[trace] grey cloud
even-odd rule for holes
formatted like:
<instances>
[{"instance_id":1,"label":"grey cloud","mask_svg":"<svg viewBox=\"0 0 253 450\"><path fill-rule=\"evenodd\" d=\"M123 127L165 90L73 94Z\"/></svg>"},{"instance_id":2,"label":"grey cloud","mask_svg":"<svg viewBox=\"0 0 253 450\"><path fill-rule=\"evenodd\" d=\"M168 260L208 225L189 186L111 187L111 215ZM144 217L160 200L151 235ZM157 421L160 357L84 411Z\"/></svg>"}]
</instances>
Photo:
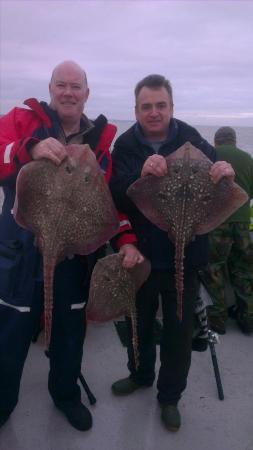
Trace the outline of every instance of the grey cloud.
<instances>
[{"instance_id":1,"label":"grey cloud","mask_svg":"<svg viewBox=\"0 0 253 450\"><path fill-rule=\"evenodd\" d=\"M48 1L1 1L1 83L0 87L1 101L1 112L5 112L12 106L27 96L36 96L44 100L48 98L47 86L53 67L59 62L65 59L74 59L86 68L91 89L91 96L88 103L88 111L95 115L104 109L109 117L132 119L134 102L133 89L138 80L149 73L161 73L167 76L172 82L177 110L195 117L204 113L209 114L210 118L218 114L226 113L238 118L243 117L246 125L252 123L252 113L253 96L251 84L253 64L253 55L251 51L253 44L252 23L253 3L245 1L112 1L77 1L73 2L56 0Z\"/></svg>"}]
</instances>

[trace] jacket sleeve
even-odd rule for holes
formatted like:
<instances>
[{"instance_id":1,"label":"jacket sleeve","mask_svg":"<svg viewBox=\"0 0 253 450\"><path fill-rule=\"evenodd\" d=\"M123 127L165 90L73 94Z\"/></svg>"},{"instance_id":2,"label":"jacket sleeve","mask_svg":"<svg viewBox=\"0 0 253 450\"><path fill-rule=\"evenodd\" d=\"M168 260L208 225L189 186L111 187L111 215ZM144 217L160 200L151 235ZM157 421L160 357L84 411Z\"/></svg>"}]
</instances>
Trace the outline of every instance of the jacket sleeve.
<instances>
[{"instance_id":1,"label":"jacket sleeve","mask_svg":"<svg viewBox=\"0 0 253 450\"><path fill-rule=\"evenodd\" d=\"M112 154L112 176L110 182L110 187L111 191L116 207L128 215L132 213L136 208L135 206L128 197L126 192L129 186L138 179L141 175L141 169L145 161L145 157L142 161L142 156L136 152L130 152L120 141L116 141Z\"/></svg>"},{"instance_id":2,"label":"jacket sleeve","mask_svg":"<svg viewBox=\"0 0 253 450\"><path fill-rule=\"evenodd\" d=\"M131 224L126 214L119 211L119 208L117 208L118 212L118 216L120 225L119 232L111 241L111 244L113 248L119 249L122 245L127 244L136 244L137 240L135 234L133 233ZM111 155L108 149L103 152L103 153L99 158L99 162L103 170L105 179L108 183L111 176L111 172L112 164Z\"/></svg>"},{"instance_id":3,"label":"jacket sleeve","mask_svg":"<svg viewBox=\"0 0 253 450\"><path fill-rule=\"evenodd\" d=\"M128 218L125 214L118 212L118 216L120 225L119 232L111 241L112 247L115 248L115 247L118 249L125 244L132 244L136 245L137 244L137 240L135 235L132 230L131 224Z\"/></svg>"},{"instance_id":4,"label":"jacket sleeve","mask_svg":"<svg viewBox=\"0 0 253 450\"><path fill-rule=\"evenodd\" d=\"M204 139L202 137L199 143L199 147L203 152L213 163L217 161L217 156L215 148Z\"/></svg>"},{"instance_id":5,"label":"jacket sleeve","mask_svg":"<svg viewBox=\"0 0 253 450\"><path fill-rule=\"evenodd\" d=\"M15 108L0 119L0 185L8 184L14 180L21 166L25 164L31 160L29 152L30 147L39 140L32 137L28 134L31 129L32 123L30 114L25 109L23 110L19 108Z\"/></svg>"},{"instance_id":6,"label":"jacket sleeve","mask_svg":"<svg viewBox=\"0 0 253 450\"><path fill-rule=\"evenodd\" d=\"M253 159L251 156L250 158L250 162L249 166L250 170L250 178L249 176L250 182L250 200L252 200L253 198Z\"/></svg>"},{"instance_id":7,"label":"jacket sleeve","mask_svg":"<svg viewBox=\"0 0 253 450\"><path fill-rule=\"evenodd\" d=\"M181 134L184 138L184 142L181 142L180 145L187 141L190 141L192 145L193 145L202 151L212 162L216 162L217 158L216 150L215 149L208 141L203 138L196 128L184 123L185 122L178 121L178 123L180 127Z\"/></svg>"}]
</instances>

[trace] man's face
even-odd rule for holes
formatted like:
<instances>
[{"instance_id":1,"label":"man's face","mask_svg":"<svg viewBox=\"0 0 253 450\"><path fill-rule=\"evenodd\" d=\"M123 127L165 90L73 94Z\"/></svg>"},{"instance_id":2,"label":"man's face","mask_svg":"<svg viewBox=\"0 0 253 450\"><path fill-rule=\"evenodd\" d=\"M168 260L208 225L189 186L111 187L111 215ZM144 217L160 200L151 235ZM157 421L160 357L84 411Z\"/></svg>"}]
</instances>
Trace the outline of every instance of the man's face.
<instances>
[{"instance_id":1,"label":"man's face","mask_svg":"<svg viewBox=\"0 0 253 450\"><path fill-rule=\"evenodd\" d=\"M166 139L167 135L169 122L173 115L173 104L169 94L165 87L153 88L143 87L140 91L137 98L135 110L136 118L141 126L145 136L150 139L157 140L162 140Z\"/></svg>"},{"instance_id":2,"label":"man's face","mask_svg":"<svg viewBox=\"0 0 253 450\"><path fill-rule=\"evenodd\" d=\"M51 108L57 111L59 117L62 122L67 121L79 123L89 92L83 72L77 68L67 64L56 69L49 85L49 89L51 100L50 104Z\"/></svg>"}]
</instances>

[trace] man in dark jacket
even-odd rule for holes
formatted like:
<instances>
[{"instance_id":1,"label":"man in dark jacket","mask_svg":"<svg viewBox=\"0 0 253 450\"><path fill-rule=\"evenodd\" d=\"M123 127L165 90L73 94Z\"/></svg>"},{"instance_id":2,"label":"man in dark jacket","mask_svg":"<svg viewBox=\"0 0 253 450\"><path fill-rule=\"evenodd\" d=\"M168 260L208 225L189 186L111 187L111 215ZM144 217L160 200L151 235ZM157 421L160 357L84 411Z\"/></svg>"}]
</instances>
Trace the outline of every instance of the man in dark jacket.
<instances>
[{"instance_id":1,"label":"man in dark jacket","mask_svg":"<svg viewBox=\"0 0 253 450\"><path fill-rule=\"evenodd\" d=\"M0 220L0 427L6 422L17 404L20 384L23 368L35 326L41 315L43 303L43 281L41 257L33 244L35 236L17 225L12 214L15 192L16 177L21 167L30 161L46 158L59 165L67 155L66 144L90 144L108 182L111 174L111 160L109 148L116 131L116 126L107 123L106 117L101 115L92 122L82 113L89 94L86 75L80 66L70 61L65 61L54 69L49 87L51 100L50 105L31 99L25 102L29 108L15 108L0 119L0 182L4 192L4 202ZM72 426L83 431L88 430L92 425L92 418L88 409L82 404L80 388L77 383L81 368L83 345L86 330L85 313L91 270L96 261L97 253L86 257L75 256L60 263L55 270L52 334L49 350L50 369L48 383L49 391L55 404L64 414ZM123 255L123 265L128 268L143 260L142 256L134 245L136 241L128 220L121 215L121 233L118 239L120 251Z\"/></svg>"},{"instance_id":2,"label":"man in dark jacket","mask_svg":"<svg viewBox=\"0 0 253 450\"><path fill-rule=\"evenodd\" d=\"M145 218L126 195L127 188L138 178L149 175L162 176L166 174L167 168L165 157L173 152L188 140L203 152L210 160L215 161L216 157L214 148L205 141L195 129L183 122L173 118L173 106L172 89L169 82L162 75L151 75L138 82L135 91L136 103L135 110L137 122L117 139L112 155L113 163L113 172L110 186L116 205L129 215L134 230L137 236L140 250L151 261L152 269L150 277L137 294L137 305L139 352L139 368L135 369L132 344L128 345L128 367L131 375L114 383L112 389L115 395L129 394L141 387L153 385L155 377L156 348L154 338L154 330L155 318L159 303L159 295L161 296L163 316L163 329L160 347L161 365L157 382L158 400L161 406L161 418L168 430L175 431L179 429L181 420L177 404L186 385L191 358L191 349L193 326L193 310L199 287L197 276L198 269L207 263L207 236L199 236L187 246L184 261L184 290L182 323L176 317L176 292L174 274L174 245L168 240L167 233L160 230ZM210 176L214 183L218 182L222 176L234 176L233 168L225 162L217 162L211 167ZM129 333L131 335L131 325L127 320Z\"/></svg>"}]
</instances>

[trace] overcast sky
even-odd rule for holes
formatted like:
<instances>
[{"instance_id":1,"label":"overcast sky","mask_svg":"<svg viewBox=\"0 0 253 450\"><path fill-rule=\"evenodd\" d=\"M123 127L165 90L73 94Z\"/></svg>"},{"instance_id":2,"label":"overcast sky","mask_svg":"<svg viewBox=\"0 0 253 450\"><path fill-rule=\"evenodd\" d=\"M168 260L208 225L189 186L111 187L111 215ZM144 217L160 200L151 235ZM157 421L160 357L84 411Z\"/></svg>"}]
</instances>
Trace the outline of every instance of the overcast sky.
<instances>
[{"instance_id":1,"label":"overcast sky","mask_svg":"<svg viewBox=\"0 0 253 450\"><path fill-rule=\"evenodd\" d=\"M222 1L128 1L122 0L110 1L12 0L0 0L0 56L1 68L0 83L1 113L5 113L11 108L22 103L25 98L32 97L48 101L48 83L53 67L63 60L70 59L79 63L87 72L91 92L86 111L91 118L103 112L109 119L134 119L134 86L141 78L151 73L161 73L170 79L174 90L175 116L194 124L253 125L253 2L232 0Z\"/></svg>"}]
</instances>

